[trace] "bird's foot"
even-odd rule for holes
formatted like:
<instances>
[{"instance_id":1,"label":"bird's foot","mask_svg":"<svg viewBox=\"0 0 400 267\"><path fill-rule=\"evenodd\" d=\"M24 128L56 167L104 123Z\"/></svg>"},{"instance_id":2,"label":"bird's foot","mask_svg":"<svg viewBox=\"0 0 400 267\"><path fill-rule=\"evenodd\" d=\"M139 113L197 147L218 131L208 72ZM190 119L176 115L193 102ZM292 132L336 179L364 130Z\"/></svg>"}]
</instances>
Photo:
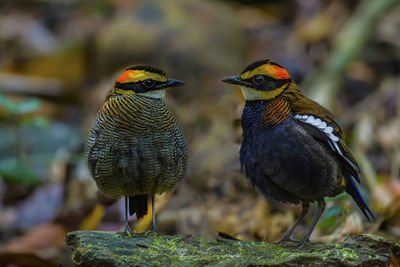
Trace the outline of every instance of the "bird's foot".
<instances>
[{"instance_id":1,"label":"bird's foot","mask_svg":"<svg viewBox=\"0 0 400 267\"><path fill-rule=\"evenodd\" d=\"M295 240L290 239L290 242L289 240L287 241L282 241L282 240L277 243L277 244L282 245L286 247L291 247L295 248L298 247L300 242Z\"/></svg>"},{"instance_id":2,"label":"bird's foot","mask_svg":"<svg viewBox=\"0 0 400 267\"><path fill-rule=\"evenodd\" d=\"M128 235L132 234L132 231L128 223L126 222L124 226L124 232L127 236Z\"/></svg>"},{"instance_id":3,"label":"bird's foot","mask_svg":"<svg viewBox=\"0 0 400 267\"><path fill-rule=\"evenodd\" d=\"M284 244L297 242L297 241L292 239L290 236L290 234L284 234L283 238L279 241L276 243L280 244Z\"/></svg>"},{"instance_id":4,"label":"bird's foot","mask_svg":"<svg viewBox=\"0 0 400 267\"><path fill-rule=\"evenodd\" d=\"M320 243L304 238L303 239L298 241L296 240L294 240L289 237L284 236L282 239L283 240L278 241L278 244L281 244L290 247L303 248L308 244L315 244Z\"/></svg>"},{"instance_id":5,"label":"bird's foot","mask_svg":"<svg viewBox=\"0 0 400 267\"><path fill-rule=\"evenodd\" d=\"M293 240L292 239L289 241L282 241L282 240L277 243L283 245L285 245L283 246L294 248L300 248L300 249L304 247L307 242Z\"/></svg>"},{"instance_id":6,"label":"bird's foot","mask_svg":"<svg viewBox=\"0 0 400 267\"><path fill-rule=\"evenodd\" d=\"M145 232L144 231L144 236L147 237L147 235L151 234L156 233L154 229L150 230L149 230Z\"/></svg>"},{"instance_id":7,"label":"bird's foot","mask_svg":"<svg viewBox=\"0 0 400 267\"><path fill-rule=\"evenodd\" d=\"M295 246L300 249L305 247L307 245L313 244L317 244L321 242L317 242L307 239L303 239L294 243Z\"/></svg>"},{"instance_id":8,"label":"bird's foot","mask_svg":"<svg viewBox=\"0 0 400 267\"><path fill-rule=\"evenodd\" d=\"M297 241L296 246L299 250L300 249L304 248L304 246L310 241L308 240L302 240L298 242Z\"/></svg>"}]
</instances>

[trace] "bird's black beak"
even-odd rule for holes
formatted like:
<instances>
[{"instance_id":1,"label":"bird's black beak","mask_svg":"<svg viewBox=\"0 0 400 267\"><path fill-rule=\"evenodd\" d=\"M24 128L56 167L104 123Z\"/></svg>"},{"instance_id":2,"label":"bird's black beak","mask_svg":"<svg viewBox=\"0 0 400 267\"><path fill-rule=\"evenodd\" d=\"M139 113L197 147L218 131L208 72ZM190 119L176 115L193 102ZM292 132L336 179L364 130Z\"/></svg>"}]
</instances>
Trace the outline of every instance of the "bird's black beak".
<instances>
[{"instance_id":1,"label":"bird's black beak","mask_svg":"<svg viewBox=\"0 0 400 267\"><path fill-rule=\"evenodd\" d=\"M246 86L249 86L249 82L248 84L247 82L242 80L239 76L232 76L222 80L223 82L231 84Z\"/></svg>"},{"instance_id":2,"label":"bird's black beak","mask_svg":"<svg viewBox=\"0 0 400 267\"><path fill-rule=\"evenodd\" d=\"M162 88L170 88L180 86L184 84L185 83L179 80L172 79L168 79L163 85L162 83Z\"/></svg>"}]
</instances>

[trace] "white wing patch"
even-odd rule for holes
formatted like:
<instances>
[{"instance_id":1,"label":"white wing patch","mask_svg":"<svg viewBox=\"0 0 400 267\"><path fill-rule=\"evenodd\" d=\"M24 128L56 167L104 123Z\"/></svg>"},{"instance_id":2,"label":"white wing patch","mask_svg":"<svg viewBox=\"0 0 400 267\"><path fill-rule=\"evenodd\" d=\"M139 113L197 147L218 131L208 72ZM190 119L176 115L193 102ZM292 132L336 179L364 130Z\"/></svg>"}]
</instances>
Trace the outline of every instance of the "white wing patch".
<instances>
[{"instance_id":1,"label":"white wing patch","mask_svg":"<svg viewBox=\"0 0 400 267\"><path fill-rule=\"evenodd\" d=\"M334 128L330 126L324 121L323 120L312 115L303 115L295 114L294 118L304 123L306 123L311 125L319 129L323 132L329 137L330 141L328 143L332 150L337 152L350 166L359 173L360 171L358 167L350 160L343 153L339 145L338 146L339 137L335 135L334 130Z\"/></svg>"},{"instance_id":2,"label":"white wing patch","mask_svg":"<svg viewBox=\"0 0 400 267\"><path fill-rule=\"evenodd\" d=\"M327 124L326 122L322 121L320 125L318 125L318 128L324 130L326 128Z\"/></svg>"},{"instance_id":3,"label":"white wing patch","mask_svg":"<svg viewBox=\"0 0 400 267\"><path fill-rule=\"evenodd\" d=\"M333 127L329 126L328 125L327 123L319 118L315 117L311 115L303 115L295 114L294 118L304 123L306 123L318 128L322 131L329 137L337 151L342 155L342 153L337 144L337 141L339 141L339 137L334 134L333 131L334 131Z\"/></svg>"}]
</instances>

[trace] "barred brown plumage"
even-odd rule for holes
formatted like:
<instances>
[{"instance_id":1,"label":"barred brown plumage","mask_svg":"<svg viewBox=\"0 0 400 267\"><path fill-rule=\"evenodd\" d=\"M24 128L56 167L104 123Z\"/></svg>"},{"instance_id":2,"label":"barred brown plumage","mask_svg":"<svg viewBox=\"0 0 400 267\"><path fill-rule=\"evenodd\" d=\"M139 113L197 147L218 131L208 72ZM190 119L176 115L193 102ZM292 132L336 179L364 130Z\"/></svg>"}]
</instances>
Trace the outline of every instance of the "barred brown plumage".
<instances>
[{"instance_id":1,"label":"barred brown plumage","mask_svg":"<svg viewBox=\"0 0 400 267\"><path fill-rule=\"evenodd\" d=\"M147 197L151 195L153 204L153 228L155 232L154 207L154 195L173 190L183 177L186 170L187 158L187 149L184 137L174 115L161 98L166 88L183 84L179 81L164 78L164 74L157 73L154 68L141 67L131 67L117 80L119 84L124 83L124 89L113 88L109 94L105 102L99 110L90 131L87 145L89 169L100 190L107 195L117 198L126 196L126 214L128 210L131 216L134 212L139 219L147 213ZM149 84L153 82L155 86L149 87L144 85L145 81ZM125 231L131 231L126 221Z\"/></svg>"}]
</instances>

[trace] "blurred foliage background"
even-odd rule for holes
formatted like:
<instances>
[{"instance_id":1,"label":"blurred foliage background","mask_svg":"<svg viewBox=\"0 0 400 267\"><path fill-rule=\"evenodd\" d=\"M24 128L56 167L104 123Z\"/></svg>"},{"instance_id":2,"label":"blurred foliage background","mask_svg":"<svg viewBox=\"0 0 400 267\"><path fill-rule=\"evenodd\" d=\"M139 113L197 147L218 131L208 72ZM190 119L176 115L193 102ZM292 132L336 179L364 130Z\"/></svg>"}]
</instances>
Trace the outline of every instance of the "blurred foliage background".
<instances>
[{"instance_id":1,"label":"blurred foliage background","mask_svg":"<svg viewBox=\"0 0 400 267\"><path fill-rule=\"evenodd\" d=\"M332 242L343 239L349 233L366 232L379 234L392 239L400 238L400 90L400 5L398 0L306 0L263 1L193 0L158 1L154 0L13 0L0 3L0 266L71 266L70 252L64 244L65 233L79 229L121 230L123 225L123 203L100 195L87 170L84 148L88 129L107 92L123 69L129 65L148 64L165 69L169 76L186 82L185 86L169 91L166 100L181 122L189 145L190 159L186 177L175 192L158 196L156 203L157 228L160 233L166 234L215 236L220 231L245 240L277 241L298 215L299 207L266 201L249 183L240 170L238 154L241 136L240 118L244 100L236 88L224 85L219 81L225 76L237 74L248 64L255 60L268 58L284 66L307 95L321 102L333 112L346 133L348 143L360 164L363 172L361 190L378 216L376 223L368 225L349 197L344 194L328 200L328 207L312 238L317 241ZM138 232L150 229L151 214L139 221L132 217L131 223ZM315 209L295 233L299 238L305 231Z\"/></svg>"}]
</instances>

